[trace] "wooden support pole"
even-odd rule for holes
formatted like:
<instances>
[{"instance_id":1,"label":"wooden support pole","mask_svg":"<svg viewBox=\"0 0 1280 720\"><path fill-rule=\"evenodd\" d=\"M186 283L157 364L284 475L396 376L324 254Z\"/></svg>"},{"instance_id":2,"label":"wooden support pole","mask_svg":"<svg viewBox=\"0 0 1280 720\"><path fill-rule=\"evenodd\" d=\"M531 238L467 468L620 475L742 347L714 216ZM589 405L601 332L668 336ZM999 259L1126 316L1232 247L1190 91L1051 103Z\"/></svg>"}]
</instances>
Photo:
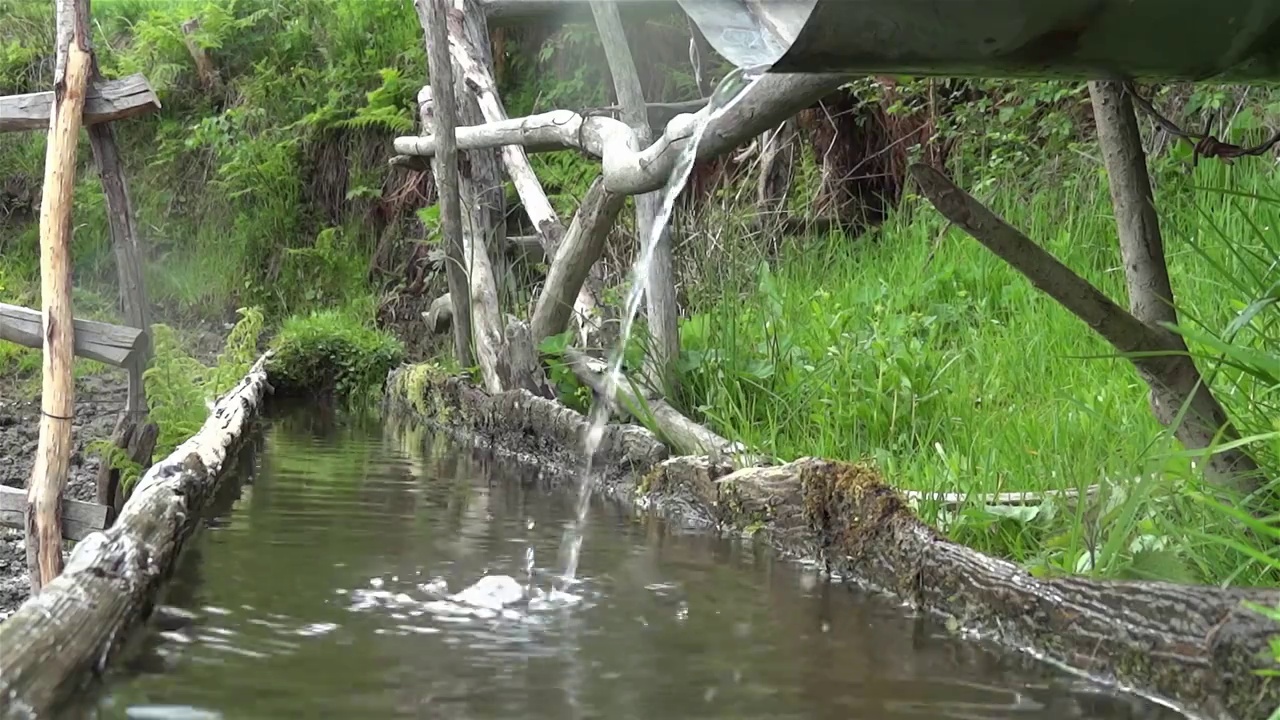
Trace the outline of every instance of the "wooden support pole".
<instances>
[{"instance_id":1,"label":"wooden support pole","mask_svg":"<svg viewBox=\"0 0 1280 720\"><path fill-rule=\"evenodd\" d=\"M62 494L67 478L71 449L71 430L74 412L74 387L72 373L74 339L71 288L70 236L77 144L91 67L85 0L57 0L58 59L46 161L40 227L43 319L42 408L37 454L28 485L26 547L32 594L54 579L62 571Z\"/></svg>"},{"instance_id":2,"label":"wooden support pole","mask_svg":"<svg viewBox=\"0 0 1280 720\"><path fill-rule=\"evenodd\" d=\"M104 529L107 525L110 509L104 504L79 501L65 498L62 502L62 536L66 539L79 541L93 532ZM26 526L26 507L27 503L24 490L0 485L0 526L22 529Z\"/></svg>"},{"instance_id":3,"label":"wooden support pole","mask_svg":"<svg viewBox=\"0 0 1280 720\"><path fill-rule=\"evenodd\" d=\"M415 5L425 32L431 85L423 88L418 98L423 127L431 127L436 138L441 138L433 167L440 211L440 222L446 254L446 275L452 303L452 315L455 357L464 368L472 364L471 339L471 314L466 267L463 255L461 210L458 186L458 144L443 138L456 135L457 105L448 48L445 0L415 0Z\"/></svg>"},{"instance_id":4,"label":"wooden support pole","mask_svg":"<svg viewBox=\"0 0 1280 720\"><path fill-rule=\"evenodd\" d=\"M646 305L649 330L653 339L650 354L646 356L649 382L657 385L673 382L668 368L679 353L678 316L674 281L673 256L670 226L657 228L662 203L661 192L652 191L635 196L637 245L642 248L650 242L654 243L647 272ZM630 127L639 143L647 147L652 137L642 87L617 6L616 0L592 0L591 7L604 49L624 122Z\"/></svg>"}]
</instances>

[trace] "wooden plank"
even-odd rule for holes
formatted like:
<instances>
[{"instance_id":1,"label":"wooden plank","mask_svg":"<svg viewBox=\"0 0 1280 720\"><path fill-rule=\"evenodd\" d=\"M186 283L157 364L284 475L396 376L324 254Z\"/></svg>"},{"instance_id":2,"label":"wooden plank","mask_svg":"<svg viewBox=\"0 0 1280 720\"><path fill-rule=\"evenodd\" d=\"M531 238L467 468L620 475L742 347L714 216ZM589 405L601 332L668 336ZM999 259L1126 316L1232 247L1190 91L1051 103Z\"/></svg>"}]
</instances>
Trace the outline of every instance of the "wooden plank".
<instances>
[{"instance_id":1,"label":"wooden plank","mask_svg":"<svg viewBox=\"0 0 1280 720\"><path fill-rule=\"evenodd\" d=\"M104 505L64 498L62 512L62 536L71 540L82 540L93 532L102 530L106 527L110 509ZM27 501L25 489L4 486L0 486L0 526L23 529L26 524L25 518Z\"/></svg>"},{"instance_id":2,"label":"wooden plank","mask_svg":"<svg viewBox=\"0 0 1280 720\"><path fill-rule=\"evenodd\" d=\"M90 86L83 115L83 124L87 126L130 118L159 110L161 106L158 98L143 74L135 74L120 79L95 81ZM0 97L0 132L34 131L47 130L54 99L53 91Z\"/></svg>"},{"instance_id":3,"label":"wooden plank","mask_svg":"<svg viewBox=\"0 0 1280 720\"><path fill-rule=\"evenodd\" d=\"M141 351L144 338L141 330L112 324L74 318L74 352L76 356L95 360L118 367L126 367L133 357ZM19 306L0 303L0 340L5 340L33 348L40 348L44 345L41 336L41 315L39 311Z\"/></svg>"}]
</instances>

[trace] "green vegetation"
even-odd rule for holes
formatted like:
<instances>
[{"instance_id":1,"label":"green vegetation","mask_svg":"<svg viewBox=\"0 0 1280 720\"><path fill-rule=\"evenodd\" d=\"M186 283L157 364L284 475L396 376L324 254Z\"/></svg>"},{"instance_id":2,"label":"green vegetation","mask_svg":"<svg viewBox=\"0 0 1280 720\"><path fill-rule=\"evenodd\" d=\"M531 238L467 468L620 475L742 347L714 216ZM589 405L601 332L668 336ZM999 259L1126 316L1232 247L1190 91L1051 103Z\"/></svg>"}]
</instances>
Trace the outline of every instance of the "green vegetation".
<instances>
[{"instance_id":1,"label":"green vegetation","mask_svg":"<svg viewBox=\"0 0 1280 720\"><path fill-rule=\"evenodd\" d=\"M1025 564L1035 572L1280 585L1275 515L1247 522L1207 498L1193 460L1151 417L1145 384L1090 330L909 192L883 224L863 235L765 232L747 222L757 177L747 171L718 175L681 210L681 288L686 304L677 406L727 436L786 459L806 455L873 460L891 482L915 490L972 493L1081 489L1102 483L1097 503L1049 502L1029 508L921 503L921 514L956 539ZM166 449L202 423L205 404L240 376L269 335L283 383L364 400L407 351L375 326L380 304L411 286L408 258L433 238L424 179L386 167L390 137L413 128L413 103L426 66L413 6L401 0L95 0L94 43L107 76L144 72L159 92L164 112L118 124L117 131L148 255L147 281L158 310L157 359L146 380ZM1277 332L1280 185L1265 158L1190 166L1187 146L1170 144L1151 157L1183 327L1202 369L1270 478L1280 477ZM885 133L945 97L949 106L930 118L939 140L955 142L949 165L960 183L1124 305L1125 293L1108 193L1093 137L1083 84L898 80L891 91L868 79L849 89L882 110L864 119ZM572 26L512 42L505 57L502 97L511 114L609 104L608 77L593 30ZM30 209L42 175L44 136L0 134L0 296L31 304L38 284L37 227ZM101 194L85 141L76 200L76 314L114 318L115 271ZM45 88L52 25L50 4L0 0L0 94ZM654 101L693 98L683 22L672 23L674 41L646 52L646 89ZM573 152L534 155L534 167L566 219L597 169ZM202 365L179 340L182 328L223 323L245 308L221 358ZM1178 115L1198 127L1201 113L1238 106L1233 88L1176 89ZM1234 115L1226 140L1243 141L1280 114L1270 95L1255 91ZM192 17L202 20L194 39L214 58L223 86L215 92L201 89L179 27ZM812 151L801 153L787 207L802 214L814 204L820 171ZM33 377L39 354L0 344L0 376ZM624 227L609 253L613 299L634 243ZM584 408L590 397L553 358L549 368L566 401Z\"/></svg>"}]
</instances>

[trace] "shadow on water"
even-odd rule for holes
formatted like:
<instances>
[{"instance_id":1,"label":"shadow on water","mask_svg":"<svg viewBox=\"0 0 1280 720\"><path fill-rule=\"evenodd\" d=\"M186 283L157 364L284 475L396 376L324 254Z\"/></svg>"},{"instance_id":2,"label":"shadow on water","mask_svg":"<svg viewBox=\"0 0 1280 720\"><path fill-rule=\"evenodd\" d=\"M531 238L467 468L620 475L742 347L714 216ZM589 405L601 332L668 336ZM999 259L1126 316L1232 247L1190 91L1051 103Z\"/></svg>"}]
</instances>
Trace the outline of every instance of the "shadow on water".
<instances>
[{"instance_id":1,"label":"shadow on water","mask_svg":"<svg viewBox=\"0 0 1280 720\"><path fill-rule=\"evenodd\" d=\"M891 602L821 580L816 572L747 543L666 528L660 520L630 517L615 505L593 504L580 559L576 605L535 608L533 603L464 612L439 598L444 583L455 593L486 575L505 574L524 583L531 549L535 584L550 589L563 530L576 516L572 493L551 492L534 470L499 463L422 430L389 428L307 408L271 422L259 451L248 455L240 494L222 498L221 513L185 556L165 600L195 615L185 626L152 632L129 667L114 677L93 712L98 718L609 718L613 720L676 718L1045 718L1157 719L1181 717L1174 712L1055 671L1028 658L952 637L942 627Z\"/></svg>"}]
</instances>

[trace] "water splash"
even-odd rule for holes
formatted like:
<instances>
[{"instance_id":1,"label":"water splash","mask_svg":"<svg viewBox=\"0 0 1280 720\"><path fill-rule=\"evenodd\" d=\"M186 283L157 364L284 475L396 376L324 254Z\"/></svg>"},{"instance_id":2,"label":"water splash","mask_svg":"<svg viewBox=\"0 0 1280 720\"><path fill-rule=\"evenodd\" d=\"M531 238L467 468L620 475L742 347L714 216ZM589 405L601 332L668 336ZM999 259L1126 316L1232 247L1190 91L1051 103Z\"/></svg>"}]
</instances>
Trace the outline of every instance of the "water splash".
<instances>
[{"instance_id":1,"label":"water splash","mask_svg":"<svg viewBox=\"0 0 1280 720\"><path fill-rule=\"evenodd\" d=\"M641 250L632 268L630 289L623 313L619 339L610 356L604 380L604 393L594 398L588 416L588 429L584 443L585 463L580 480L575 519L566 531L567 562L562 578L565 588L574 583L583 539L583 530L595 481L593 474L593 458L602 440L609 415L609 408L614 405L625 351L640 304L648 288L650 266L659 239L669 223L676 200L688 182L704 134L710 123L736 104L763 76L768 66L734 69L719 83L709 99L706 112L695 114L688 139L677 155L670 177L661 192L661 206L648 237L642 238Z\"/></svg>"}]
</instances>

